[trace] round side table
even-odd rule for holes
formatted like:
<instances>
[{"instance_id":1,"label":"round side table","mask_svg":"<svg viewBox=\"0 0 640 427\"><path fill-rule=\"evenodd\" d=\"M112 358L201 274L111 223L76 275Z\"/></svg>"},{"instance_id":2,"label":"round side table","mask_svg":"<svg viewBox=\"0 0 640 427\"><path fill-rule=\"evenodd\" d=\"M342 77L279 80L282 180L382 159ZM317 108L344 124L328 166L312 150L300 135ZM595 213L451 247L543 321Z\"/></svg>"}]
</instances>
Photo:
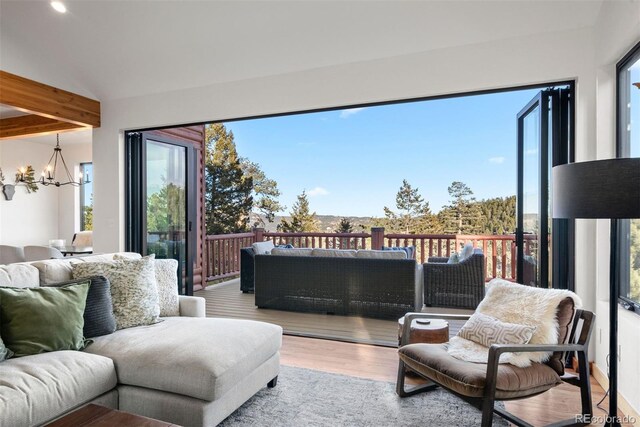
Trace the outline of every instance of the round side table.
<instances>
[{"instance_id":1,"label":"round side table","mask_svg":"<svg viewBox=\"0 0 640 427\"><path fill-rule=\"evenodd\" d=\"M449 326L447 321L440 319L414 319L411 326L409 344L418 343L428 343L432 344L445 343L449 341ZM398 341L400 346L400 342L404 326L404 317L401 317L398 321Z\"/></svg>"}]
</instances>

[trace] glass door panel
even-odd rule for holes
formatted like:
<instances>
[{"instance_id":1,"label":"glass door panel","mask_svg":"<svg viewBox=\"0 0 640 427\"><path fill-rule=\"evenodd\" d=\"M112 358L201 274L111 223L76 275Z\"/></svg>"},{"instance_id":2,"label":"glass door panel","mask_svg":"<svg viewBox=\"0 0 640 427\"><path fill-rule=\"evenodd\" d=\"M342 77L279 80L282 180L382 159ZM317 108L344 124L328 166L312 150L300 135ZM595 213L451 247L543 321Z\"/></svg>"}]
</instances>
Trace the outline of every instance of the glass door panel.
<instances>
[{"instance_id":1,"label":"glass door panel","mask_svg":"<svg viewBox=\"0 0 640 427\"><path fill-rule=\"evenodd\" d=\"M178 260L178 277L182 278L187 262L186 256L187 234L187 210L186 199L187 177L186 173L187 157L187 147L169 144L147 139L146 144L146 254L155 254L157 259L170 258Z\"/></svg>"},{"instance_id":2,"label":"glass door panel","mask_svg":"<svg viewBox=\"0 0 640 427\"><path fill-rule=\"evenodd\" d=\"M571 274L570 245L572 229L567 220L552 220L552 207L550 202L551 170L553 166L568 163L573 135L571 127L571 88L541 90L518 114L518 174L516 243L517 247L517 282L530 286L568 288L572 279Z\"/></svg>"},{"instance_id":3,"label":"glass door panel","mask_svg":"<svg viewBox=\"0 0 640 427\"><path fill-rule=\"evenodd\" d=\"M178 263L178 293L190 295L193 293L193 277L196 242L195 230L193 226L196 220L195 172L195 150L191 145L145 132L128 132L126 136L126 155L128 163L126 177L126 205L127 219L126 246L127 250L140 253L144 255L154 254L159 259L176 259Z\"/></svg>"},{"instance_id":4,"label":"glass door panel","mask_svg":"<svg viewBox=\"0 0 640 427\"><path fill-rule=\"evenodd\" d=\"M523 260L523 283L527 285L538 286L540 277L539 267L540 263L540 244L538 240L540 228L540 190L539 186L540 176L540 160L539 156L540 140L540 105L536 105L523 119L523 156L522 160L523 176L522 204Z\"/></svg>"}]
</instances>

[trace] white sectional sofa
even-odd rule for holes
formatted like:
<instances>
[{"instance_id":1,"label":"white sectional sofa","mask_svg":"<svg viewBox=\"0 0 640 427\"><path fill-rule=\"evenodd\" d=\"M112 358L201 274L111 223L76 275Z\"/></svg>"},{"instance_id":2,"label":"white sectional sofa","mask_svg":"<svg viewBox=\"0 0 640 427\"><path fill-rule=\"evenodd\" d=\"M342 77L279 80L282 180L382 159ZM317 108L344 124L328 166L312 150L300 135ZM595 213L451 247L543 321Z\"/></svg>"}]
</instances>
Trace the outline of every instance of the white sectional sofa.
<instances>
[{"instance_id":1,"label":"white sectional sofa","mask_svg":"<svg viewBox=\"0 0 640 427\"><path fill-rule=\"evenodd\" d=\"M165 317L161 323L119 330L112 334L98 337L83 351L59 351L9 359L0 363L0 427L13 427L42 425L88 403L96 403L109 407L186 426L215 426L266 385L274 386L279 372L279 354L282 332L279 326L261 322L228 319L206 318L204 298L179 296L180 317ZM0 286L19 287L35 287L71 280L71 263L112 259L113 254L73 259L51 260L0 266ZM135 258L138 254L125 254Z\"/></svg>"}]
</instances>

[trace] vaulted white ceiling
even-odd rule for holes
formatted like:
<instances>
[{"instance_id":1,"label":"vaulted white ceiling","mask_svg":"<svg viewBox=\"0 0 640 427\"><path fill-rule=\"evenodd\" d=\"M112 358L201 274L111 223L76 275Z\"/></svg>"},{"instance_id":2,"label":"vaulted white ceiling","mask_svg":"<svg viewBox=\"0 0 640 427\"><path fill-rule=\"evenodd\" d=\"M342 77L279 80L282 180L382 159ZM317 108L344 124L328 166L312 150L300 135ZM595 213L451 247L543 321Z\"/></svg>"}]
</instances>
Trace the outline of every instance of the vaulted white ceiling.
<instances>
[{"instance_id":1,"label":"vaulted white ceiling","mask_svg":"<svg viewBox=\"0 0 640 427\"><path fill-rule=\"evenodd\" d=\"M329 66L396 56L542 33L549 33L593 26L603 1L535 1L521 0L499 1L270 1L103 1L99 0L65 1L68 12L60 15L51 8L48 1L0 0L0 69L92 96L103 101L287 73ZM515 60L527 52L518 52L513 55Z\"/></svg>"}]
</instances>

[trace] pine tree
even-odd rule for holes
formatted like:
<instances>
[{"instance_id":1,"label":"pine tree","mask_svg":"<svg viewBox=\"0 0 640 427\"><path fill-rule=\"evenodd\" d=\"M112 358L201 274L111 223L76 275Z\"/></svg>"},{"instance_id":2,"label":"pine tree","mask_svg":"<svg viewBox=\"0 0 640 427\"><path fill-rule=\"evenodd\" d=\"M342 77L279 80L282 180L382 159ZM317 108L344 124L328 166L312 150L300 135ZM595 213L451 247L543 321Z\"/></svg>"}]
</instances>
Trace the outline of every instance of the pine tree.
<instances>
[{"instance_id":1,"label":"pine tree","mask_svg":"<svg viewBox=\"0 0 640 427\"><path fill-rule=\"evenodd\" d=\"M159 191L149 196L148 201L147 230L154 232L163 232L184 231L185 227L185 212L183 208L185 204L185 193L183 188L172 183L165 183Z\"/></svg>"},{"instance_id":2,"label":"pine tree","mask_svg":"<svg viewBox=\"0 0 640 427\"><path fill-rule=\"evenodd\" d=\"M337 233L352 233L354 228L352 223L350 222L348 218L342 217L335 231Z\"/></svg>"},{"instance_id":3,"label":"pine tree","mask_svg":"<svg viewBox=\"0 0 640 427\"><path fill-rule=\"evenodd\" d=\"M385 218L384 225L390 232L411 233L432 233L436 227L436 220L430 209L429 205L419 193L419 189L412 187L410 183L405 179L396 195L396 208L401 212L397 213L385 206L384 208Z\"/></svg>"},{"instance_id":4,"label":"pine tree","mask_svg":"<svg viewBox=\"0 0 640 427\"><path fill-rule=\"evenodd\" d=\"M451 198L450 204L443 209L438 215L444 226L444 232L454 234L474 234L480 232L481 226L481 212L470 187L463 183L455 180L447 189Z\"/></svg>"},{"instance_id":5,"label":"pine tree","mask_svg":"<svg viewBox=\"0 0 640 427\"><path fill-rule=\"evenodd\" d=\"M224 124L211 124L206 126L205 133L206 148L205 171L205 201L207 234L221 234L247 231L253 200L252 195L252 178L244 175L236 149L233 133L227 130Z\"/></svg>"},{"instance_id":6,"label":"pine tree","mask_svg":"<svg viewBox=\"0 0 640 427\"><path fill-rule=\"evenodd\" d=\"M252 222L254 227L265 226L265 220L270 223L274 222L275 214L285 210L287 207L280 204L278 198L281 194L278 188L275 180L268 178L258 163L252 162L246 158L241 158L240 163L244 176L251 178L253 186L253 209L254 213Z\"/></svg>"},{"instance_id":7,"label":"pine tree","mask_svg":"<svg viewBox=\"0 0 640 427\"><path fill-rule=\"evenodd\" d=\"M283 218L277 228L282 232L313 232L318 231L318 223L315 212L311 213L309 205L308 197L305 190L299 195L297 196L297 200L290 213L291 219L289 222Z\"/></svg>"},{"instance_id":8,"label":"pine tree","mask_svg":"<svg viewBox=\"0 0 640 427\"><path fill-rule=\"evenodd\" d=\"M477 202L481 215L482 220L479 232L483 234L509 234L515 232L516 220L516 196L510 196L505 198L498 197Z\"/></svg>"}]
</instances>

